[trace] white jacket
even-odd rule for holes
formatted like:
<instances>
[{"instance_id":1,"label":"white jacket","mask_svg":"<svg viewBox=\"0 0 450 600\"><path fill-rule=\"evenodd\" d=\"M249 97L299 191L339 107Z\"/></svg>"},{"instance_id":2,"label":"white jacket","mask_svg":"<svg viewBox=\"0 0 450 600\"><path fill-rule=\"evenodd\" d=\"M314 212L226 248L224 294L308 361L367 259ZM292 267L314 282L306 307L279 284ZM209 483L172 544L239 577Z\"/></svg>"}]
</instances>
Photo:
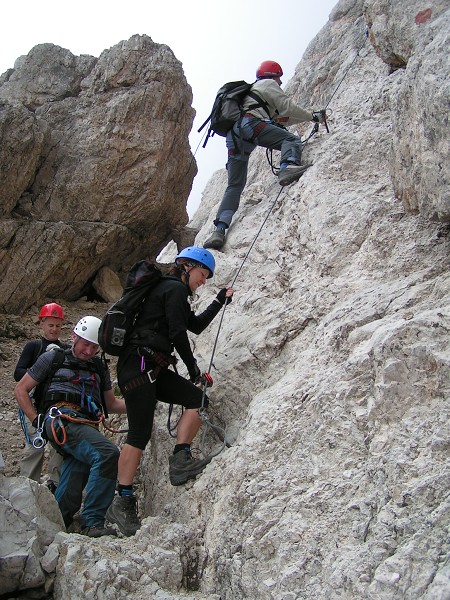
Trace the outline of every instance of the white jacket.
<instances>
[{"instance_id":1,"label":"white jacket","mask_svg":"<svg viewBox=\"0 0 450 600\"><path fill-rule=\"evenodd\" d=\"M263 108L258 108L248 109L256 102L251 96L247 96L243 102L243 106L246 112L262 119L271 119L284 125L285 126L307 121L313 120L313 115L311 111L306 111L291 101L275 80L271 79L262 79L255 82L252 89L259 97L267 103L269 111L269 116Z\"/></svg>"}]
</instances>

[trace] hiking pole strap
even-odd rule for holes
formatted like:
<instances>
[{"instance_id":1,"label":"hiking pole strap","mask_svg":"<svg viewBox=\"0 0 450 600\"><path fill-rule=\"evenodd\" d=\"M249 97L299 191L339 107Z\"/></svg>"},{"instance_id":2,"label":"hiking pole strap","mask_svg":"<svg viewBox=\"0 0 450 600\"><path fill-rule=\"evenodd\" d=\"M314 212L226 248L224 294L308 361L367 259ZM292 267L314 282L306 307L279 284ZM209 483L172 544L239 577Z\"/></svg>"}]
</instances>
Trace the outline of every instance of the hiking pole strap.
<instances>
[{"instance_id":1,"label":"hiking pole strap","mask_svg":"<svg viewBox=\"0 0 450 600\"><path fill-rule=\"evenodd\" d=\"M200 127L200 128L196 131L201 132L203 129L211 119L212 115L212 112Z\"/></svg>"}]
</instances>

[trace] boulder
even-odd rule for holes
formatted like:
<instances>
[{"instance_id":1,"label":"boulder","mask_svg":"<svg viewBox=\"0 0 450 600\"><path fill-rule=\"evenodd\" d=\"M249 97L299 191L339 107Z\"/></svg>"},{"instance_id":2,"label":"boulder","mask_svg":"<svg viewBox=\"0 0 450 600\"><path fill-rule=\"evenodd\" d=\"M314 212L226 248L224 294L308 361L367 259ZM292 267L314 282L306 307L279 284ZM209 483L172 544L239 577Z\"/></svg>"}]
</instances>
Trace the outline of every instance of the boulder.
<instances>
[{"instance_id":1,"label":"boulder","mask_svg":"<svg viewBox=\"0 0 450 600\"><path fill-rule=\"evenodd\" d=\"M19 313L33 304L51 296L74 300L91 292L93 280L102 267L109 267L122 280L133 263L141 258L155 258L161 250L188 223L186 205L196 168L187 138L193 122L192 95L179 62L167 46L153 43L150 37L137 35L103 52L99 58L72 55L69 51L50 44L37 45L0 85L0 130L4 141L0 149L2 184L0 262L0 311Z\"/></svg>"},{"instance_id":2,"label":"boulder","mask_svg":"<svg viewBox=\"0 0 450 600\"><path fill-rule=\"evenodd\" d=\"M0 588L3 594L28 589L40 588L45 587L46 575L41 564L41 560L58 532L65 529L62 517L57 502L47 487L24 477L16 477L12 478L0 476L0 529L2 533L0 564Z\"/></svg>"}]
</instances>

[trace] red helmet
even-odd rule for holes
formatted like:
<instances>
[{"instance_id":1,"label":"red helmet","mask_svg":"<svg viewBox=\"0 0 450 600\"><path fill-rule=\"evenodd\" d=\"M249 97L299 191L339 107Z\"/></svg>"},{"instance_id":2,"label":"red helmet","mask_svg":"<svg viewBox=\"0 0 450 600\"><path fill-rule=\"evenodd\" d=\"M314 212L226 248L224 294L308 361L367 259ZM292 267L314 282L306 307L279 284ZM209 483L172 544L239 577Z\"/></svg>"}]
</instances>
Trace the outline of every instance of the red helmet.
<instances>
[{"instance_id":1,"label":"red helmet","mask_svg":"<svg viewBox=\"0 0 450 600\"><path fill-rule=\"evenodd\" d=\"M51 317L58 318L64 320L64 314L63 310L61 306L55 303L50 303L43 306L40 311L39 316L39 320L45 317Z\"/></svg>"},{"instance_id":2,"label":"red helmet","mask_svg":"<svg viewBox=\"0 0 450 600\"><path fill-rule=\"evenodd\" d=\"M283 76L283 71L281 67L278 63L273 61L267 60L268 61L263 61L256 71L256 79L267 78L272 78L279 77Z\"/></svg>"}]
</instances>

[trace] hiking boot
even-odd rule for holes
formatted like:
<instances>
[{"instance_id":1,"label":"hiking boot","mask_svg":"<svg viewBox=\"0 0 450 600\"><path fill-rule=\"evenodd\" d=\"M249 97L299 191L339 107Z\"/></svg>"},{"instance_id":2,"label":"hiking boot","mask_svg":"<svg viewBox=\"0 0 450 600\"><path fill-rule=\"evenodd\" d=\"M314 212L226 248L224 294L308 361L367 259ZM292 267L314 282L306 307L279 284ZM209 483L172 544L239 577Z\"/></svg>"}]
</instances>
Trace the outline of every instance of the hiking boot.
<instances>
[{"instance_id":1,"label":"hiking boot","mask_svg":"<svg viewBox=\"0 0 450 600\"><path fill-rule=\"evenodd\" d=\"M141 526L141 523L137 514L137 501L135 496L120 496L116 495L106 514L106 519L111 523L115 523L124 536L133 536Z\"/></svg>"},{"instance_id":2,"label":"hiking boot","mask_svg":"<svg viewBox=\"0 0 450 600\"><path fill-rule=\"evenodd\" d=\"M210 461L212 459L194 459L192 456L190 451L186 450L182 450L169 457L169 475L170 481L173 486L181 485L185 483L190 479L195 479L196 476L201 473Z\"/></svg>"},{"instance_id":3,"label":"hiking boot","mask_svg":"<svg viewBox=\"0 0 450 600\"><path fill-rule=\"evenodd\" d=\"M220 249L224 245L225 239L225 232L220 229L216 229L208 239L207 239L203 245L204 248Z\"/></svg>"},{"instance_id":4,"label":"hiking boot","mask_svg":"<svg viewBox=\"0 0 450 600\"><path fill-rule=\"evenodd\" d=\"M309 164L303 165L297 165L291 164L280 170L278 177L279 184L282 186L288 185L299 179L308 168L313 165Z\"/></svg>"},{"instance_id":5,"label":"hiking boot","mask_svg":"<svg viewBox=\"0 0 450 600\"><path fill-rule=\"evenodd\" d=\"M89 527L85 527L81 530L80 534L93 538L97 538L105 536L112 536L116 537L117 535L116 531L112 528L104 525L96 525Z\"/></svg>"}]
</instances>

